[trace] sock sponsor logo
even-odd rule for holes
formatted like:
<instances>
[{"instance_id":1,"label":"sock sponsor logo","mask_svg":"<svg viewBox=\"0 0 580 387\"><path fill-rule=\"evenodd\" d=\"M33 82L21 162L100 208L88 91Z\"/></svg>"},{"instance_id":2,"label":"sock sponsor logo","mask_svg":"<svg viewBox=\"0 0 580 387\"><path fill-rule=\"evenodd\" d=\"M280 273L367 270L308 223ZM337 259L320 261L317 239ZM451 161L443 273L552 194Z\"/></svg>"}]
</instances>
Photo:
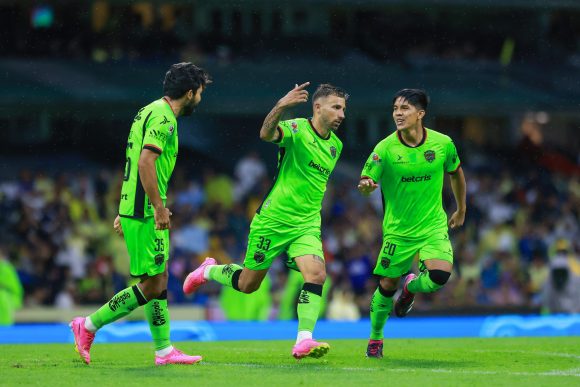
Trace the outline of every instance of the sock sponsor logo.
<instances>
[{"instance_id":1,"label":"sock sponsor logo","mask_svg":"<svg viewBox=\"0 0 580 387\"><path fill-rule=\"evenodd\" d=\"M119 308L121 304L125 305L127 300L131 298L130 292L126 291L121 294L119 294L115 296L109 301L108 305L110 309L114 312Z\"/></svg>"},{"instance_id":2,"label":"sock sponsor logo","mask_svg":"<svg viewBox=\"0 0 580 387\"><path fill-rule=\"evenodd\" d=\"M222 274L231 278L234 272L234 271L231 265L229 264L227 265L225 265L222 270Z\"/></svg>"},{"instance_id":3,"label":"sock sponsor logo","mask_svg":"<svg viewBox=\"0 0 580 387\"><path fill-rule=\"evenodd\" d=\"M309 296L307 291L303 290L302 290L299 296L298 301L299 304L305 304L309 303Z\"/></svg>"},{"instance_id":4,"label":"sock sponsor logo","mask_svg":"<svg viewBox=\"0 0 580 387\"><path fill-rule=\"evenodd\" d=\"M427 181L431 180L431 175L426 175L422 176L411 176L407 177L403 176L401 178L401 182L405 183L410 182L418 182Z\"/></svg>"},{"instance_id":5,"label":"sock sponsor logo","mask_svg":"<svg viewBox=\"0 0 580 387\"><path fill-rule=\"evenodd\" d=\"M163 315L162 312L163 311L161 306L159 302L154 302L153 305L152 324L155 326L160 326L165 324L166 320Z\"/></svg>"}]
</instances>

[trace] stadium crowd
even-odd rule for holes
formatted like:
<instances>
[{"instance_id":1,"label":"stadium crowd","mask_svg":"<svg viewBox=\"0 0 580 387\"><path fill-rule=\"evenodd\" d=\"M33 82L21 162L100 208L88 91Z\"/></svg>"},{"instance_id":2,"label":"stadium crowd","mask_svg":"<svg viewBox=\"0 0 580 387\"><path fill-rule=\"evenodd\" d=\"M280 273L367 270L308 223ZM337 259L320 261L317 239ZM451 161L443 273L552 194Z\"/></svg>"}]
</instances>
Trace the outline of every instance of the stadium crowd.
<instances>
[{"instance_id":1,"label":"stadium crowd","mask_svg":"<svg viewBox=\"0 0 580 387\"><path fill-rule=\"evenodd\" d=\"M580 206L580 180L577 176L569 178L541 167L522 168L516 164L503 162L498 169L479 168L472 152L470 167L465 167L468 184L468 213L465 226L451 234L455 252L454 275L443 291L418 299L415 310L446 311L508 309L547 310L554 312L580 312L580 258L580 231L578 217ZM123 239L113 233L112 222L117 212L122 171L105 170L95 173L66 171L52 175L39 171L21 170L19 177L0 182L0 212L4 215L0 227L0 256L14 264L24 289L24 304L71 308L79 304L101 304L127 285L129 260ZM224 174L207 167L201 175L177 168L170 187L169 208L173 211L169 273L169 299L174 303L194 303L208 307L215 304L219 290L209 285L193 298L186 298L181 290L182 281L189 271L199 265L206 256L213 256L220 262L243 262L250 220L272 183L265 163L256 153L250 153L238 162L232 174ZM356 318L367 315L369 300L376 286L372 271L381 243L382 204L380 193L364 199L356 189L357 176L349 176L340 168L331 179L323 206L323 241L330 283L328 315L333 318ZM270 274L273 311L269 316L274 318L289 274L282 259L278 259ZM454 209L450 188L446 185L444 192L446 209Z\"/></svg>"}]
</instances>

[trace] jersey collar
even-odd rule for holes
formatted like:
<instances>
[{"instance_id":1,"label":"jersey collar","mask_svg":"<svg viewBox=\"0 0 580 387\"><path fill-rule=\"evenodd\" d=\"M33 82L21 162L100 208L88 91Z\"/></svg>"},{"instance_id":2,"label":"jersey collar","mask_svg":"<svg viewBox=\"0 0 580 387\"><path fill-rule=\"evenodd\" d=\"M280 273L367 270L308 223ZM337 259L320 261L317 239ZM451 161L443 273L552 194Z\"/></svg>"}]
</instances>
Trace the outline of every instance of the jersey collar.
<instances>
[{"instance_id":1,"label":"jersey collar","mask_svg":"<svg viewBox=\"0 0 580 387\"><path fill-rule=\"evenodd\" d=\"M322 137L317 131L313 125L313 124L310 117L308 120L310 127L312 130L320 139L325 140L329 140L331 137L331 131L329 131L329 134L327 138Z\"/></svg>"},{"instance_id":2,"label":"jersey collar","mask_svg":"<svg viewBox=\"0 0 580 387\"><path fill-rule=\"evenodd\" d=\"M404 140L400 132L401 131L397 131L397 136L400 142L404 145L411 148L415 148L419 147L425 143L427 138L427 132L425 127L422 127L423 131L423 136L421 141L415 146L410 145L404 141Z\"/></svg>"}]
</instances>

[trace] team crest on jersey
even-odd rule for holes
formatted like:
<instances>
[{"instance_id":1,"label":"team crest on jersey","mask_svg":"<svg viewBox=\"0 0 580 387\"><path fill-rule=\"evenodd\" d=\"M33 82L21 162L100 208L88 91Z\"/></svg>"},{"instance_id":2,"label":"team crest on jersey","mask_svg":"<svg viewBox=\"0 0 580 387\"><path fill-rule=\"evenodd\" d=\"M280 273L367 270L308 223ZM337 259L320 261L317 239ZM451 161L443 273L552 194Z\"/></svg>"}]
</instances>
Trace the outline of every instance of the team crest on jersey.
<instances>
[{"instance_id":1,"label":"team crest on jersey","mask_svg":"<svg viewBox=\"0 0 580 387\"><path fill-rule=\"evenodd\" d=\"M297 133L298 131L297 127L297 123L294 121L292 121L291 124L291 129L293 133Z\"/></svg>"},{"instance_id":2,"label":"team crest on jersey","mask_svg":"<svg viewBox=\"0 0 580 387\"><path fill-rule=\"evenodd\" d=\"M331 146L330 149L330 153L333 159L336 158L337 149L333 146Z\"/></svg>"},{"instance_id":3,"label":"team crest on jersey","mask_svg":"<svg viewBox=\"0 0 580 387\"><path fill-rule=\"evenodd\" d=\"M428 150L424 152L424 156L427 162L432 163L435 159L435 152L432 150Z\"/></svg>"}]
</instances>

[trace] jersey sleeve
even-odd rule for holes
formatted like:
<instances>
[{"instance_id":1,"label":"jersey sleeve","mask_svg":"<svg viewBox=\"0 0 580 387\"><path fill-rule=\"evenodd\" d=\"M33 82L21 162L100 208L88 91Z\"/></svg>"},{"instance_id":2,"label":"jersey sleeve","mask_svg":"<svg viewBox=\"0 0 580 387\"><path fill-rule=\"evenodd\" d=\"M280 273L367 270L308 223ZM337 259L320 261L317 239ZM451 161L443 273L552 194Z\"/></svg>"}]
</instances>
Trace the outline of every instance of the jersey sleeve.
<instances>
[{"instance_id":1,"label":"jersey sleeve","mask_svg":"<svg viewBox=\"0 0 580 387\"><path fill-rule=\"evenodd\" d=\"M290 120L286 121L280 121L277 127L277 130L280 136L280 137L275 143L282 147L287 145L293 141L293 136L294 132L297 128L297 122Z\"/></svg>"},{"instance_id":2,"label":"jersey sleeve","mask_svg":"<svg viewBox=\"0 0 580 387\"><path fill-rule=\"evenodd\" d=\"M367 160L365 164L361 173L361 178L368 177L372 179L375 183L379 182L383 172L383 167L384 161L380 151L379 147L377 146L370 155Z\"/></svg>"},{"instance_id":3,"label":"jersey sleeve","mask_svg":"<svg viewBox=\"0 0 580 387\"><path fill-rule=\"evenodd\" d=\"M456 172L459 168L461 164L460 159L459 159L455 145L453 141L449 141L446 147L446 157L444 165L445 172L452 174Z\"/></svg>"},{"instance_id":4,"label":"jersey sleeve","mask_svg":"<svg viewBox=\"0 0 580 387\"><path fill-rule=\"evenodd\" d=\"M161 155L163 151L170 135L172 135L175 129L176 124L173 120L168 120L164 115L151 117L146 124L146 129L143 141L143 149L147 149Z\"/></svg>"}]
</instances>

